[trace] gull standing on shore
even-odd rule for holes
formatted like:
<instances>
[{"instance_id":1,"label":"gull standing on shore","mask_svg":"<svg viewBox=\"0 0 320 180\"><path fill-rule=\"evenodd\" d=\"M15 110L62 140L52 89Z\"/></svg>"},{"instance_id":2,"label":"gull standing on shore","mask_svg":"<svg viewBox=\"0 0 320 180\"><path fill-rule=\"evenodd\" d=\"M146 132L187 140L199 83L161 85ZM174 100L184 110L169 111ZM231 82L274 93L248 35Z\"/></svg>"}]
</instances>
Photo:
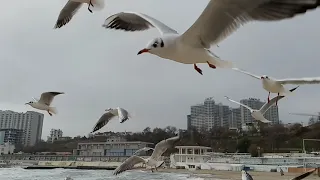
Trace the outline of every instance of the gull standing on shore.
<instances>
[{"instance_id":1,"label":"gull standing on shore","mask_svg":"<svg viewBox=\"0 0 320 180\"><path fill-rule=\"evenodd\" d=\"M126 121L130 118L130 116L127 110L126 110L122 108L118 107L114 109L110 108L105 110L106 112L103 114L95 125L92 132L90 133L93 133L97 131L103 127L112 119L117 116L120 123L124 123Z\"/></svg>"},{"instance_id":2,"label":"gull standing on shore","mask_svg":"<svg viewBox=\"0 0 320 180\"><path fill-rule=\"evenodd\" d=\"M46 110L51 117L53 112L53 114L57 114L58 113L56 107L50 107L51 104L55 96L59 95L60 94L64 94L64 92L45 92L41 94L40 100L33 98L35 100L24 104L29 105L32 107L36 109L42 110Z\"/></svg>"},{"instance_id":3,"label":"gull standing on shore","mask_svg":"<svg viewBox=\"0 0 320 180\"><path fill-rule=\"evenodd\" d=\"M202 70L195 64L200 63L207 63L212 68L220 67L223 68L229 68L234 67L232 63L221 59L209 50L212 45L216 45L238 29L242 25L250 21L277 21L285 19L289 19L299 14L303 14L308 10L317 8L320 4L320 0L232 0L210 0L206 7L199 17L189 29L181 35L175 30L169 27L163 23L145 14L134 12L122 12L112 15L107 18L102 26L106 28L114 29L118 29L126 31L143 31L152 28L157 28L161 36L150 41L147 46L137 53L140 54L148 52L163 58L186 64L193 64L196 71L202 74Z\"/></svg>"},{"instance_id":4,"label":"gull standing on shore","mask_svg":"<svg viewBox=\"0 0 320 180\"><path fill-rule=\"evenodd\" d=\"M301 84L299 85L306 84L319 84L320 82L320 77L314 77L298 78L278 79L272 78L268 76L265 75L261 76L255 75L249 72L242 70L238 68L234 68L232 69L241 72L250 76L257 79L261 80L262 84L264 89L269 92L268 97L268 103L270 100L270 93L276 93L281 96L285 96L291 93L291 92L284 87L284 85L289 84ZM277 101L276 104L277 106Z\"/></svg>"},{"instance_id":5,"label":"gull standing on shore","mask_svg":"<svg viewBox=\"0 0 320 180\"><path fill-rule=\"evenodd\" d=\"M270 101L265 103L259 110L253 109L250 107L246 105L231 99L229 97L225 96L226 99L237 104L246 108L250 111L252 117L255 119L264 123L270 123L272 122L268 120L263 116L269 108L279 100L285 97L286 96L279 96L275 97ZM292 92L298 88L299 86L288 91Z\"/></svg>"},{"instance_id":6,"label":"gull standing on shore","mask_svg":"<svg viewBox=\"0 0 320 180\"><path fill-rule=\"evenodd\" d=\"M96 10L98 11L103 9L105 5L104 2L104 0L68 0L68 1L61 11L59 15L55 25L54 28L60 28L70 22L74 15L75 15L82 5L83 4L88 4L88 11L92 13L92 11L90 8L91 6Z\"/></svg>"},{"instance_id":7,"label":"gull standing on shore","mask_svg":"<svg viewBox=\"0 0 320 180\"><path fill-rule=\"evenodd\" d=\"M149 158L145 159L138 156L134 155L125 160L121 165L116 168L113 174L116 175L117 175L127 170L133 169L134 165L141 163L145 163L147 166L151 167L152 173L154 168L156 170L158 170L156 169L164 163L163 161L159 162L159 159L164 152L169 148L174 147L176 143L180 140L181 136L181 132L179 132L178 136L173 137L161 141L157 144L156 145L152 154Z\"/></svg>"}]
</instances>

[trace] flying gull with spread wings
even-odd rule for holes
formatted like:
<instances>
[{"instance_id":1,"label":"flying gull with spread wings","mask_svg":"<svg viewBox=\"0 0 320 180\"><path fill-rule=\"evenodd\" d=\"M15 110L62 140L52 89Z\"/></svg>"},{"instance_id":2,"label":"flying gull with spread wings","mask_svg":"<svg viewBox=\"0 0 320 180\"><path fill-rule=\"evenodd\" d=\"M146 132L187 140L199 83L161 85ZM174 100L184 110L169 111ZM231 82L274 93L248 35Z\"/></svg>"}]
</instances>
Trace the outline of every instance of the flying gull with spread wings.
<instances>
[{"instance_id":1,"label":"flying gull with spread wings","mask_svg":"<svg viewBox=\"0 0 320 180\"><path fill-rule=\"evenodd\" d=\"M216 45L230 35L240 27L250 21L278 21L292 18L299 14L304 14L306 11L317 8L320 4L320 0L231 0L210 0L205 9L191 27L181 35L175 30L156 19L148 15L136 12L122 12L112 15L107 18L102 26L111 29L117 29L127 31L144 31L151 28L157 28L161 35L155 38L148 43L146 47L139 51L137 55L147 52L158 56L162 58L171 60L185 64L193 64L196 71L202 74L202 70L195 64L200 63L206 63L212 68L220 67L221 68L229 68L234 67L233 63L221 59L209 50L212 45Z\"/></svg>"},{"instance_id":2,"label":"flying gull with spread wings","mask_svg":"<svg viewBox=\"0 0 320 180\"><path fill-rule=\"evenodd\" d=\"M179 132L178 136L173 137L161 141L157 144L156 145L152 154L149 158L145 159L141 157L134 155L125 160L121 165L117 167L113 173L115 175L117 175L127 170L129 170L133 168L135 164L143 163L150 167L153 173L153 169L157 170L157 168L163 164L163 161L160 162L159 160L162 154L169 148L174 147L176 143L180 140L181 136Z\"/></svg>"},{"instance_id":3,"label":"flying gull with spread wings","mask_svg":"<svg viewBox=\"0 0 320 180\"><path fill-rule=\"evenodd\" d=\"M230 101L246 108L249 110L253 118L264 123L268 123L272 122L268 120L263 116L267 111L273 105L279 100L285 97L286 96L279 96L275 97L270 101L265 103L259 110L253 109L250 107L237 101L233 100L226 96L225 97L226 99ZM290 90L288 91L292 92L298 88L299 87L296 87Z\"/></svg>"},{"instance_id":4,"label":"flying gull with spread wings","mask_svg":"<svg viewBox=\"0 0 320 180\"><path fill-rule=\"evenodd\" d=\"M92 133L97 131L106 125L109 121L113 119L117 116L120 123L124 123L126 121L130 118L130 116L127 110L126 110L122 108L118 107L113 109L111 108L104 110L106 111L100 118L95 125L93 129Z\"/></svg>"},{"instance_id":5,"label":"flying gull with spread wings","mask_svg":"<svg viewBox=\"0 0 320 180\"><path fill-rule=\"evenodd\" d=\"M68 1L65 5L60 12L59 16L54 27L55 29L60 28L70 22L73 17L81 7L83 3L84 4L88 4L88 9L92 14L92 10L90 8L91 6L96 10L98 11L103 9L105 5L104 4L104 0L68 0Z\"/></svg>"},{"instance_id":6,"label":"flying gull with spread wings","mask_svg":"<svg viewBox=\"0 0 320 180\"><path fill-rule=\"evenodd\" d=\"M50 116L52 116L52 112L53 114L57 114L58 113L56 107L50 107L51 104L55 96L62 94L64 94L64 92L45 92L41 94L40 100L34 99L33 97L34 101L29 101L31 102L25 103L25 104L29 105L34 108L36 109L43 110L47 111Z\"/></svg>"}]
</instances>

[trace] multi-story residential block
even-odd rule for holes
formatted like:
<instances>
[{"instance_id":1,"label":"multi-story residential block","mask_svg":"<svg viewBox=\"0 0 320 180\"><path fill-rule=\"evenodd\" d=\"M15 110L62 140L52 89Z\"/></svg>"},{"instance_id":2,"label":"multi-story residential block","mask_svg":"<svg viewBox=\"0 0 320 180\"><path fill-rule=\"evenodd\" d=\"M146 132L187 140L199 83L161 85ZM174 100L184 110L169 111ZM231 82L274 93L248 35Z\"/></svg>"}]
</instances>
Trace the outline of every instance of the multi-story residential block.
<instances>
[{"instance_id":1,"label":"multi-story residential block","mask_svg":"<svg viewBox=\"0 0 320 180\"><path fill-rule=\"evenodd\" d=\"M24 134L23 130L19 129L0 129L0 144L6 143L7 142L16 145L22 145L24 141Z\"/></svg>"},{"instance_id":2,"label":"multi-story residential block","mask_svg":"<svg viewBox=\"0 0 320 180\"><path fill-rule=\"evenodd\" d=\"M50 132L50 136L47 137L47 142L51 142L51 143L59 139L59 138L63 137L63 131L60 129L51 129Z\"/></svg>"},{"instance_id":3,"label":"multi-story residential block","mask_svg":"<svg viewBox=\"0 0 320 180\"><path fill-rule=\"evenodd\" d=\"M23 130L22 143L25 146L32 146L41 141L44 114L32 111L27 111L26 113L10 111L11 110L7 110L5 111L0 111L0 129L16 129Z\"/></svg>"}]
</instances>

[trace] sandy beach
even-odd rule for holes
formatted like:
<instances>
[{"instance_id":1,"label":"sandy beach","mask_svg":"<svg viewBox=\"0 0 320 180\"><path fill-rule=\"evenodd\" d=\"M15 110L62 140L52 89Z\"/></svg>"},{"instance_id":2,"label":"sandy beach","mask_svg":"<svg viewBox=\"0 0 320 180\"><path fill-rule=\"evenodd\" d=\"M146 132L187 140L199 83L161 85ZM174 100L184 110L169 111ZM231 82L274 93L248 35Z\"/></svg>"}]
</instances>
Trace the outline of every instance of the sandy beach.
<instances>
[{"instance_id":1,"label":"sandy beach","mask_svg":"<svg viewBox=\"0 0 320 180\"><path fill-rule=\"evenodd\" d=\"M209 180L215 178L215 179L236 180L241 180L241 172L239 171L226 171L206 170L198 170L190 171L182 169L159 169L157 170L161 172L165 172L184 173L189 174L192 176L204 178L204 179ZM253 179L264 180L278 180L282 179L285 180L289 180L301 174L297 173L285 173L285 175L281 177L279 172L258 172L250 171L249 173L252 175ZM319 180L320 178L318 176L316 172L313 173L313 174L306 178L304 179L309 180Z\"/></svg>"}]
</instances>

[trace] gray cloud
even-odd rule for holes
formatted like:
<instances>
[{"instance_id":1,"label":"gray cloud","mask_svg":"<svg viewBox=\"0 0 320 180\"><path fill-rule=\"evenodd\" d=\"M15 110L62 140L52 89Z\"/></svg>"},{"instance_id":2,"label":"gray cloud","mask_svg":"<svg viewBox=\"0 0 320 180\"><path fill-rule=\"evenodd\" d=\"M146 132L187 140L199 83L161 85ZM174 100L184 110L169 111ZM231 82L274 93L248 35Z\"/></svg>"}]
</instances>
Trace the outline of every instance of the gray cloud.
<instances>
[{"instance_id":1,"label":"gray cloud","mask_svg":"<svg viewBox=\"0 0 320 180\"><path fill-rule=\"evenodd\" d=\"M237 100L250 97L257 97L263 100L267 99L267 92L262 89L260 82L248 76L229 70L220 69L212 70L206 64L201 65L204 75L200 75L194 70L192 65L186 65L163 59L148 54L137 56L137 52L146 45L149 40L158 35L156 29L145 32L127 33L120 31L107 30L101 27L105 18L114 13L121 11L137 11L145 13L158 19L182 33L195 21L209 1L201 1L187 2L183 0L172 1L168 0L157 1L139 0L132 1L124 0L112 0L106 1L107 6L103 11L90 14L84 6L74 17L71 22L61 29L53 30L57 16L67 0L51 1L45 1L35 0L26 2L9 1L2 7L0 40L1 58L0 74L2 78L0 96L0 108L19 111L34 110L30 107L25 107L24 103L46 91L63 91L67 93L56 98L53 103L57 107L59 112L57 116L50 117L45 113L43 136L48 135L50 128L61 128L67 136L86 135L106 108L120 106L127 109L135 114L134 118L121 125L116 121L112 122L101 130L128 131L138 131L147 126L154 127L163 127L167 125L172 125L182 128L186 128L186 116L190 111L190 105L201 103L206 97L213 96L217 101L230 106L235 106L227 101L222 96L227 95ZM213 51L222 58L233 61L240 67L257 74L266 74L279 78L294 77L319 76L319 68L320 64L318 51L320 26L317 22L320 12L316 10L294 19L268 23L250 23L241 28L220 44L220 48L212 47ZM314 85L306 85L300 87L293 95L279 102L281 120L286 122L306 120L308 118L289 115L288 112L317 112L320 86Z\"/></svg>"}]
</instances>

